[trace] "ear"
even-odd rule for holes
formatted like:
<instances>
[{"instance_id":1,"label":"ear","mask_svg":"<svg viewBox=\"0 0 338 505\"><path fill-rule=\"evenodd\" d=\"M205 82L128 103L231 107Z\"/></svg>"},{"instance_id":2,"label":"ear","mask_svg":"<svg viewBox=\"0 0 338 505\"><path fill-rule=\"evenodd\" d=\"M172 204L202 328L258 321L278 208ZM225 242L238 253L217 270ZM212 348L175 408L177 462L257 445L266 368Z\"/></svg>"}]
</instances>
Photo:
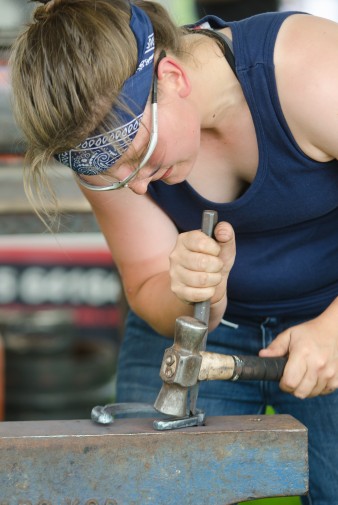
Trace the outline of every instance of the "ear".
<instances>
[{"instance_id":1,"label":"ear","mask_svg":"<svg viewBox=\"0 0 338 505\"><path fill-rule=\"evenodd\" d=\"M170 87L170 89L175 90L181 98L185 98L190 94L191 90L191 82L188 76L187 72L181 62L175 58L171 56L164 56L159 63L157 71L158 79L159 83L161 83L161 86Z\"/></svg>"}]
</instances>

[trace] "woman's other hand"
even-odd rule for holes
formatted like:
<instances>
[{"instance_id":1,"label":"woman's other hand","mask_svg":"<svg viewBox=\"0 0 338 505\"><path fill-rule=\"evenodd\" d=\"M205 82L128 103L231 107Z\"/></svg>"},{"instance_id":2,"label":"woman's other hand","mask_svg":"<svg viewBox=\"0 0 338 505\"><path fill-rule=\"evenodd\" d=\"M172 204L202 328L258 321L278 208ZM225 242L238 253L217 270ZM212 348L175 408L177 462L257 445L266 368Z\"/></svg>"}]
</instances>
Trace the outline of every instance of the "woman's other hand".
<instances>
[{"instance_id":1,"label":"woman's other hand","mask_svg":"<svg viewBox=\"0 0 338 505\"><path fill-rule=\"evenodd\" d=\"M289 356L280 385L281 389L301 399L331 393L338 388L338 349L337 300L325 312L318 317L302 324L290 328L279 334L267 348L260 351L260 357L266 357Z\"/></svg>"}]
</instances>

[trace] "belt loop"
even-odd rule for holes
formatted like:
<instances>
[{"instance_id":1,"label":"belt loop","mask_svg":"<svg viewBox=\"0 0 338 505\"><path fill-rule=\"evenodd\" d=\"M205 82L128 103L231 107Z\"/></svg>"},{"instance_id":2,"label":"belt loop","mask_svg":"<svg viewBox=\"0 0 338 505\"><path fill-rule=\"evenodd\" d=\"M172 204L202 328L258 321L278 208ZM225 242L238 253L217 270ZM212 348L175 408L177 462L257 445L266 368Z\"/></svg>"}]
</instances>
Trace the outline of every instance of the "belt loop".
<instances>
[{"instance_id":1,"label":"belt loop","mask_svg":"<svg viewBox=\"0 0 338 505\"><path fill-rule=\"evenodd\" d=\"M235 323L233 323L224 319L221 319L220 323L224 325L232 328L237 329L239 328L239 325Z\"/></svg>"},{"instance_id":2,"label":"belt loop","mask_svg":"<svg viewBox=\"0 0 338 505\"><path fill-rule=\"evenodd\" d=\"M260 325L261 330L262 334L262 342L263 348L266 348L266 330L265 326L269 321L270 318L268 316Z\"/></svg>"}]
</instances>

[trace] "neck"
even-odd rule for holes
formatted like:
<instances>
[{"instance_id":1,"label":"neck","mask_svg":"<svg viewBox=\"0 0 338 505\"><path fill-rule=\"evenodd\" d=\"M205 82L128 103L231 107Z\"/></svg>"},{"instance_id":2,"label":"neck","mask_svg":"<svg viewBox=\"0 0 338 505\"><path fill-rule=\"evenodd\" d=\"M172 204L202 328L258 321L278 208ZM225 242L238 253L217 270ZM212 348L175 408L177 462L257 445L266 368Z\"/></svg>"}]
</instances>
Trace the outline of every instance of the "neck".
<instances>
[{"instance_id":1,"label":"neck","mask_svg":"<svg viewBox=\"0 0 338 505\"><path fill-rule=\"evenodd\" d=\"M200 111L201 123L201 129L212 130L220 134L224 133L227 124L232 123L234 119L246 104L242 89L238 80L228 63L221 49L218 45L215 40L205 36L192 35L192 40L190 49L193 53L193 64L190 77L192 82L192 97ZM197 37L201 38L198 42Z\"/></svg>"}]
</instances>

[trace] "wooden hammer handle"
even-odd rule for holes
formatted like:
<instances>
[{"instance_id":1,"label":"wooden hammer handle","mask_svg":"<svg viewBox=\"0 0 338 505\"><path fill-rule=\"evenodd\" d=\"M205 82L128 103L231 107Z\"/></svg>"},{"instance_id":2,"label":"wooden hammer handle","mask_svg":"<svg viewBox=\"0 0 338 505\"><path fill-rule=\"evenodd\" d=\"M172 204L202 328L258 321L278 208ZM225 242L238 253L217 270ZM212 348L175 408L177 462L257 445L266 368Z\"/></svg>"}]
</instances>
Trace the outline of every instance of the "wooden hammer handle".
<instances>
[{"instance_id":1,"label":"wooden hammer handle","mask_svg":"<svg viewBox=\"0 0 338 505\"><path fill-rule=\"evenodd\" d=\"M255 356L244 356L226 355L208 352L201 352L202 358L202 362L199 374L198 380L229 380L234 381L241 380L252 380L279 381L282 377L287 360L285 357L277 358L262 358Z\"/></svg>"}]
</instances>

